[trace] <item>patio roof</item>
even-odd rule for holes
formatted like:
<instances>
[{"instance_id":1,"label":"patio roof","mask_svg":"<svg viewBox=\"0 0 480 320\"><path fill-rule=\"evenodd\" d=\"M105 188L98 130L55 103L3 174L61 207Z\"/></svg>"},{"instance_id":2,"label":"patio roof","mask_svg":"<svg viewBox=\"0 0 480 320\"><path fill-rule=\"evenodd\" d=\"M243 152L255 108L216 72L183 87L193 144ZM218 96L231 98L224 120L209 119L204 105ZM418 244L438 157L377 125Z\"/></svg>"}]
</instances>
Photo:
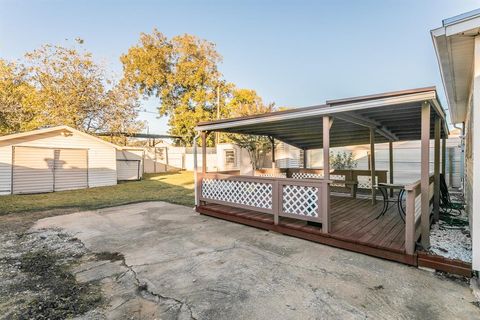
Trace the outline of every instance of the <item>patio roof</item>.
<instances>
[{"instance_id":1,"label":"patio roof","mask_svg":"<svg viewBox=\"0 0 480 320\"><path fill-rule=\"evenodd\" d=\"M394 141L421 140L421 107L424 102L430 103L431 107L430 136L434 138L434 118L438 115L442 120L441 138L449 136L445 120L445 113L438 99L435 87L428 87L343 99L326 101L326 104L288 110L259 115L234 118L199 123L195 129L199 131L212 131L269 136L302 149L310 149L323 148L322 120L325 115L334 118L330 131L330 146L335 147L364 144L370 143L370 128L375 128L375 143Z\"/></svg>"}]
</instances>

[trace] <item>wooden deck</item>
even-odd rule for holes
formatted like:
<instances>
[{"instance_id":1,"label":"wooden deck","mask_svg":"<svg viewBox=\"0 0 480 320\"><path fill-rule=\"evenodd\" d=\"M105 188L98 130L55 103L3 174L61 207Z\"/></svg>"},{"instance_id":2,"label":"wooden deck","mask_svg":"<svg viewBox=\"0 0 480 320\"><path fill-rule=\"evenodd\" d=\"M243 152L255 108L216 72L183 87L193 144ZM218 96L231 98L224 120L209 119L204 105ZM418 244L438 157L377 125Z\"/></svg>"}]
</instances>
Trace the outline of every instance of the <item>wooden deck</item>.
<instances>
[{"instance_id":1,"label":"wooden deck","mask_svg":"<svg viewBox=\"0 0 480 320\"><path fill-rule=\"evenodd\" d=\"M406 255L405 250L405 224L398 214L396 206L391 206L384 216L376 219L383 205L381 200L374 207L369 199L355 199L350 197L336 196L331 195L331 232L327 234L321 232L321 226L294 219L281 217L278 225L274 225L273 215L217 204L207 204L196 207L199 213L267 230L271 230L285 234L349 250L404 263L411 265L417 265L416 255Z\"/></svg>"}]
</instances>

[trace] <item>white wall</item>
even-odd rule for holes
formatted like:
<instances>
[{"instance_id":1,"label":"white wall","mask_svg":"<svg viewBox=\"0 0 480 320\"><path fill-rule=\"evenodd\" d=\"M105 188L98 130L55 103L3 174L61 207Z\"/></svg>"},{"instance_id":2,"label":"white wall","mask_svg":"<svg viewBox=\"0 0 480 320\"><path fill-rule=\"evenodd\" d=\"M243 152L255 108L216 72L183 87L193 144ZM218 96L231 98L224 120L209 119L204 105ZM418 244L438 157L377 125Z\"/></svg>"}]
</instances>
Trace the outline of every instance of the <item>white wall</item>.
<instances>
[{"instance_id":1,"label":"white wall","mask_svg":"<svg viewBox=\"0 0 480 320\"><path fill-rule=\"evenodd\" d=\"M277 168L298 168L303 167L303 162L302 153L303 151L298 148L292 146L281 142L276 144L275 151L275 162Z\"/></svg>"},{"instance_id":2,"label":"white wall","mask_svg":"<svg viewBox=\"0 0 480 320\"><path fill-rule=\"evenodd\" d=\"M62 135L60 131L55 131L42 134L33 135L5 141L0 141L0 194L9 194L11 190L12 149L12 146L24 146L54 148L77 148L88 149L88 181L89 187L94 187L112 185L117 184L116 161L116 152L115 148L94 139L90 139L80 134L74 133L70 135Z\"/></svg>"},{"instance_id":3,"label":"white wall","mask_svg":"<svg viewBox=\"0 0 480 320\"><path fill-rule=\"evenodd\" d=\"M133 149L124 148L121 150L117 150L116 155L117 161L126 160L138 160L136 161L129 161L123 162L123 166L117 163L117 180L130 180L134 178L142 178L143 174L144 167L143 158L144 149L139 149L131 148Z\"/></svg>"},{"instance_id":4,"label":"white wall","mask_svg":"<svg viewBox=\"0 0 480 320\"><path fill-rule=\"evenodd\" d=\"M420 141L410 141L406 142L393 142L394 174L394 183L409 183L414 182L420 179L420 173L421 165L420 161L421 157ZM460 140L458 136L447 139L447 154L446 177L446 183L454 187L460 187L461 176L460 167L461 157ZM358 146L337 148L330 148L334 152L352 152L357 162L357 169L368 169L368 154L370 150L370 145L362 145ZM375 144L375 162L377 170L389 170L389 149L388 144ZM321 168L323 165L323 154L321 149L308 150L307 165L311 168ZM430 147L430 169L433 173L434 162L433 164L434 154L434 144L431 140Z\"/></svg>"},{"instance_id":5,"label":"white wall","mask_svg":"<svg viewBox=\"0 0 480 320\"><path fill-rule=\"evenodd\" d=\"M0 195L5 194L11 194L11 174L12 148L11 146L2 146L0 143Z\"/></svg>"},{"instance_id":6,"label":"white wall","mask_svg":"<svg viewBox=\"0 0 480 320\"><path fill-rule=\"evenodd\" d=\"M469 120L470 126L466 140L471 148L471 156L467 164L470 167L467 171L468 175L466 181L470 184L467 197L468 201L468 207L471 219L472 237L472 268L475 270L480 270L480 137L478 133L474 134L476 127L480 122L480 35L475 38L474 60L473 99L469 114Z\"/></svg>"},{"instance_id":7,"label":"white wall","mask_svg":"<svg viewBox=\"0 0 480 320\"><path fill-rule=\"evenodd\" d=\"M185 147L177 147L171 146L167 148L168 158L168 166L172 168L173 169L184 169L185 165Z\"/></svg>"},{"instance_id":8,"label":"white wall","mask_svg":"<svg viewBox=\"0 0 480 320\"><path fill-rule=\"evenodd\" d=\"M217 171L217 154L215 148L207 147L207 171ZM184 165L184 169L190 171L194 171L194 158L193 147L185 148ZM197 162L198 170L201 170L202 166L202 148L197 146Z\"/></svg>"}]
</instances>

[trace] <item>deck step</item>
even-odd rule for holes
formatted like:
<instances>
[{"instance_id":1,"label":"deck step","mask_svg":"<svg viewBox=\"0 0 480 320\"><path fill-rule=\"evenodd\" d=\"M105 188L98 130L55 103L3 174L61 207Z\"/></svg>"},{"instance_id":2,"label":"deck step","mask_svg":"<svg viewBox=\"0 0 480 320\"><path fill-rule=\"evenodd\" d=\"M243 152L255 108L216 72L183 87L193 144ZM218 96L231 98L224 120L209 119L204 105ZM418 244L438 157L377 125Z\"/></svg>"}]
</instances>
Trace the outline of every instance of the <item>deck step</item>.
<instances>
[{"instance_id":1,"label":"deck step","mask_svg":"<svg viewBox=\"0 0 480 320\"><path fill-rule=\"evenodd\" d=\"M434 269L436 270L468 277L472 277L472 268L471 264L458 260L451 259L436 255L431 254L420 250L417 254L418 260L418 267L424 267Z\"/></svg>"}]
</instances>

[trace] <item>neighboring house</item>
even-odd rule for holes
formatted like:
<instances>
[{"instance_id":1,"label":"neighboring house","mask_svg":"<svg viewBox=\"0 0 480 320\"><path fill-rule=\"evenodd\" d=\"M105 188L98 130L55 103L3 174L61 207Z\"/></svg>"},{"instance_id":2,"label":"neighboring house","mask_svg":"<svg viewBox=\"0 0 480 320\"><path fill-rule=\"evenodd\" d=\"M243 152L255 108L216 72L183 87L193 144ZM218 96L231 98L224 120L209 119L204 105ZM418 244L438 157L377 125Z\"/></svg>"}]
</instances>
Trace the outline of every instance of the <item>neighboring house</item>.
<instances>
[{"instance_id":1,"label":"neighboring house","mask_svg":"<svg viewBox=\"0 0 480 320\"><path fill-rule=\"evenodd\" d=\"M465 146L465 192L466 210L469 215L472 234L472 266L474 270L480 271L480 131L478 127L480 123L480 9L443 20L443 25L439 28L432 30L431 33L447 98L451 120L452 124L459 124L464 126Z\"/></svg>"},{"instance_id":2,"label":"neighboring house","mask_svg":"<svg viewBox=\"0 0 480 320\"><path fill-rule=\"evenodd\" d=\"M278 142L275 146L275 159L276 159L275 163L277 168L299 168L303 167L303 163L304 151L300 149L282 142Z\"/></svg>"},{"instance_id":3,"label":"neighboring house","mask_svg":"<svg viewBox=\"0 0 480 320\"><path fill-rule=\"evenodd\" d=\"M7 135L0 137L0 195L38 193L87 188L113 185L117 184L117 180L136 180L142 178L143 166L143 149L133 148L124 148L67 126L54 127Z\"/></svg>"}]
</instances>

